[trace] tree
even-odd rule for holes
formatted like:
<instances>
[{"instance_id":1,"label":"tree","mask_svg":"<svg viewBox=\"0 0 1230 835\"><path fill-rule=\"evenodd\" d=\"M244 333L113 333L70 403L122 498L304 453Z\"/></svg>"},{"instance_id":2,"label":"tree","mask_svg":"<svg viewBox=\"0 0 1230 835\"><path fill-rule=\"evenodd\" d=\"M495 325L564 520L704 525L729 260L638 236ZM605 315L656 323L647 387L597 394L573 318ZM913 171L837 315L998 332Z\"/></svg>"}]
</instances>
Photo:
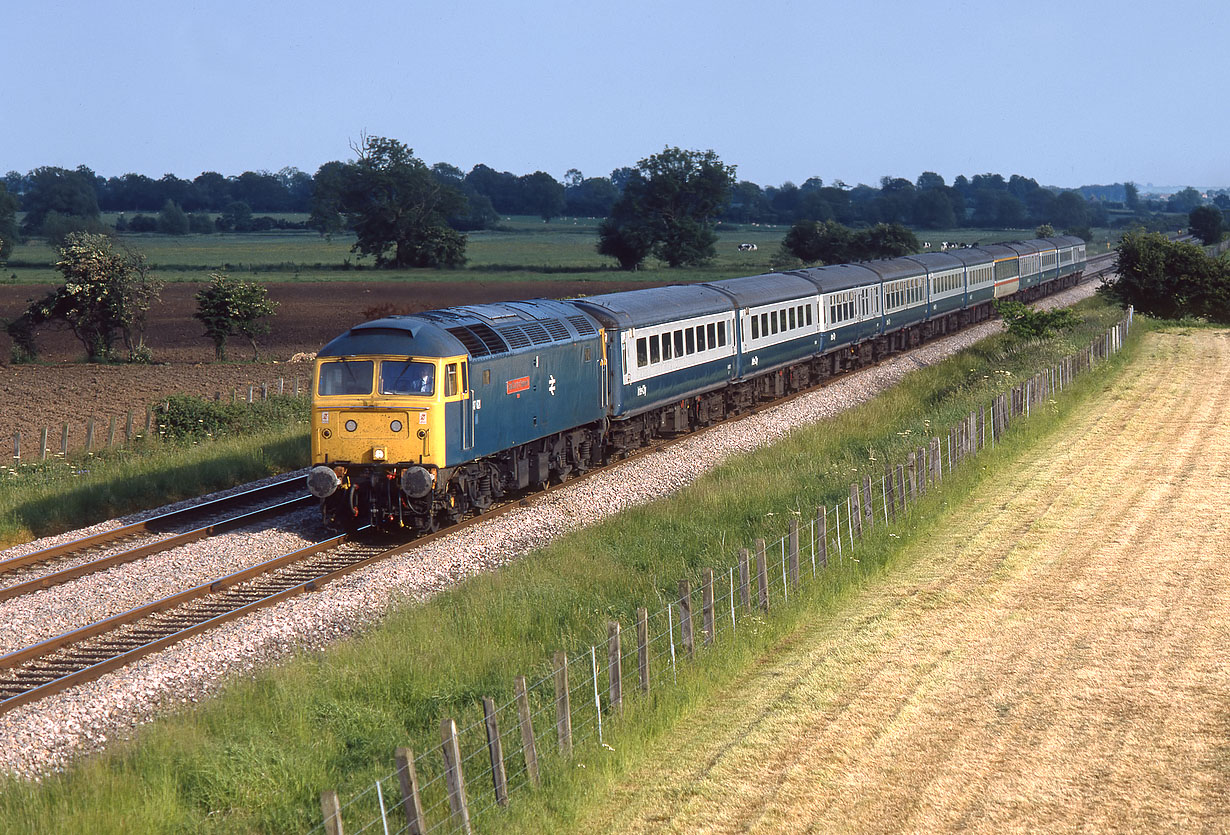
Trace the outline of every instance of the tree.
<instances>
[{"instance_id":1,"label":"tree","mask_svg":"<svg viewBox=\"0 0 1230 835\"><path fill-rule=\"evenodd\" d=\"M1187 213L1201 204L1203 198L1200 193L1194 188L1189 186L1174 194L1167 200L1166 207L1166 211L1173 212Z\"/></svg>"},{"instance_id":2,"label":"tree","mask_svg":"<svg viewBox=\"0 0 1230 835\"><path fill-rule=\"evenodd\" d=\"M54 268L66 279L64 284L27 308L21 316L9 323L7 330L14 340L15 357L32 358L37 355L35 336L39 326L56 320L64 322L82 343L91 362L113 359L117 342L123 342L131 361L149 361L149 351L143 340L146 312L158 298L162 282L153 276L144 255L127 247L117 248L111 238L105 235L75 232L68 235Z\"/></svg>"},{"instance_id":3,"label":"tree","mask_svg":"<svg viewBox=\"0 0 1230 835\"><path fill-rule=\"evenodd\" d=\"M1132 304L1140 313L1166 319L1195 317L1219 324L1230 324L1230 261L1208 257L1201 247L1193 243L1174 241L1159 233L1131 232L1123 237L1119 247L1115 272L1110 279L1104 278L1098 293L1125 307Z\"/></svg>"},{"instance_id":4,"label":"tree","mask_svg":"<svg viewBox=\"0 0 1230 835\"><path fill-rule=\"evenodd\" d=\"M252 230L253 219L251 205L242 201L233 201L225 206L217 221L219 231L226 231L247 232Z\"/></svg>"},{"instance_id":5,"label":"tree","mask_svg":"<svg viewBox=\"0 0 1230 835\"><path fill-rule=\"evenodd\" d=\"M1053 226L1048 223L1037 226L1035 233L1035 238L1041 239L1055 237L1056 232Z\"/></svg>"},{"instance_id":6,"label":"tree","mask_svg":"<svg viewBox=\"0 0 1230 835\"><path fill-rule=\"evenodd\" d=\"M827 264L842 263L852 259L852 231L841 224L831 220L821 222L806 220L800 220L793 225L786 235L782 244L783 248L804 262L811 264Z\"/></svg>"},{"instance_id":7,"label":"tree","mask_svg":"<svg viewBox=\"0 0 1230 835\"><path fill-rule=\"evenodd\" d=\"M13 248L20 241L20 232L16 217L18 205L16 197L9 193L5 184L0 181L0 259L5 259L11 253Z\"/></svg>"},{"instance_id":8,"label":"tree","mask_svg":"<svg viewBox=\"0 0 1230 835\"><path fill-rule=\"evenodd\" d=\"M546 172L537 171L532 174L518 178L521 194L527 208L548 222L562 213L565 205L565 187Z\"/></svg>"},{"instance_id":9,"label":"tree","mask_svg":"<svg viewBox=\"0 0 1230 835\"><path fill-rule=\"evenodd\" d=\"M1220 242L1223 234L1224 218L1222 211L1214 206L1198 206L1189 212L1189 228L1194 235L1201 240L1204 245L1211 245Z\"/></svg>"},{"instance_id":10,"label":"tree","mask_svg":"<svg viewBox=\"0 0 1230 835\"><path fill-rule=\"evenodd\" d=\"M413 156L413 151L398 140L366 135L355 150L359 158L339 169L336 183L322 185L338 189L334 194L320 194L322 184L318 182L316 199L326 205L332 205L348 219L357 236L352 252L374 257L378 267L454 267L465 262L466 236L449 227L445 218L465 212L465 198L457 188L440 181L421 160Z\"/></svg>"},{"instance_id":11,"label":"tree","mask_svg":"<svg viewBox=\"0 0 1230 835\"><path fill-rule=\"evenodd\" d=\"M22 226L23 232L33 235L43 234L43 224L50 213L93 220L98 220L100 214L93 172L83 166L75 170L53 167L39 167L30 173L28 188L22 199L22 206L26 213Z\"/></svg>"},{"instance_id":12,"label":"tree","mask_svg":"<svg viewBox=\"0 0 1230 835\"><path fill-rule=\"evenodd\" d=\"M1140 207L1139 194L1137 186L1131 181L1124 183L1125 203L1126 208L1133 212L1137 212Z\"/></svg>"},{"instance_id":13,"label":"tree","mask_svg":"<svg viewBox=\"0 0 1230 835\"><path fill-rule=\"evenodd\" d=\"M180 236L188 234L190 227L190 222L186 213L173 201L167 200L160 212L158 218L158 231L163 234Z\"/></svg>"},{"instance_id":14,"label":"tree","mask_svg":"<svg viewBox=\"0 0 1230 835\"><path fill-rule=\"evenodd\" d=\"M918 193L913 205L913 216L915 224L925 229L947 229L956 225L956 218L951 201L946 188L941 186L926 189Z\"/></svg>"},{"instance_id":15,"label":"tree","mask_svg":"<svg viewBox=\"0 0 1230 835\"><path fill-rule=\"evenodd\" d=\"M232 279L224 274L211 274L211 282L195 295L199 309L192 316L204 324L207 337L214 342L217 360L224 362L227 340L238 333L249 339L254 352L253 362L259 359L256 337L267 334L271 328L267 319L274 314L276 303L269 300L266 288L256 283Z\"/></svg>"},{"instance_id":16,"label":"tree","mask_svg":"<svg viewBox=\"0 0 1230 835\"><path fill-rule=\"evenodd\" d=\"M641 160L634 175L627 178L620 198L612 209L611 222L600 225L599 253L610 254L609 250L630 244L637 245L650 237L654 255L672 267L703 264L715 256L716 220L731 200L735 168L722 163L714 151L694 151L668 147L663 152ZM621 267L628 269L636 267L625 266L626 260L620 259Z\"/></svg>"}]
</instances>

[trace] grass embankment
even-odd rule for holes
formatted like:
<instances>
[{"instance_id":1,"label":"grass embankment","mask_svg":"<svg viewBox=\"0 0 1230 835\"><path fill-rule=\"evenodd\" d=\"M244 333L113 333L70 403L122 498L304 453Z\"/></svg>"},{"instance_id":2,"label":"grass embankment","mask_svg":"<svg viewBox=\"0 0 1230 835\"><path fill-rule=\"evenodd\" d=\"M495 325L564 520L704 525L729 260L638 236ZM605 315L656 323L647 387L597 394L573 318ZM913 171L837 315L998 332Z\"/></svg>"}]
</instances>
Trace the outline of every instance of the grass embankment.
<instances>
[{"instance_id":1,"label":"grass embankment","mask_svg":"<svg viewBox=\"0 0 1230 835\"><path fill-rule=\"evenodd\" d=\"M0 470L0 546L21 542L222 489L307 465L310 457L307 434L308 402L306 398L275 396L254 404L220 404L189 397L169 398L170 410L158 412L157 435L140 439L127 446L51 458L47 462L25 463Z\"/></svg>"},{"instance_id":2,"label":"grass embankment","mask_svg":"<svg viewBox=\"0 0 1230 835\"><path fill-rule=\"evenodd\" d=\"M407 744L437 756L440 718L474 719L480 694L507 700L517 673L535 679L548 673L551 650L584 648L599 640L610 617L631 625L636 607L655 609L674 597L680 577L698 577L701 567L728 565L734 548L759 536L778 537L792 508L807 516L819 505L837 502L860 473L881 474L886 461L902 461L904 454L1023 377L1084 345L1120 314L1089 301L1078 308L1085 322L1075 333L1024 345L1004 335L989 339L939 366L915 372L893 390L837 419L799 431L772 448L731 460L677 495L574 534L494 574L476 577L423 605L406 607L365 636L230 686L225 695L189 713L159 721L130 742L35 785L8 782L0 796L0 819L18 831L284 831L308 829L319 821L319 792L332 786L348 799L391 771L393 748ZM679 688L659 688L651 705L631 704L613 734L614 751L581 749L575 764L563 765L544 750L545 792L518 794L505 823L539 832L541 814L568 822L581 804L679 717L694 709L739 667L789 630L798 601L713 653L713 660L681 674ZM930 498L896 538L869 538L858 563L846 562L807 592L802 604L814 607L847 592L897 553L891 545L926 527L929 509L960 495L963 476ZM1078 388L1088 393L1099 383L1096 375ZM479 795L491 788L471 784Z\"/></svg>"}]
</instances>

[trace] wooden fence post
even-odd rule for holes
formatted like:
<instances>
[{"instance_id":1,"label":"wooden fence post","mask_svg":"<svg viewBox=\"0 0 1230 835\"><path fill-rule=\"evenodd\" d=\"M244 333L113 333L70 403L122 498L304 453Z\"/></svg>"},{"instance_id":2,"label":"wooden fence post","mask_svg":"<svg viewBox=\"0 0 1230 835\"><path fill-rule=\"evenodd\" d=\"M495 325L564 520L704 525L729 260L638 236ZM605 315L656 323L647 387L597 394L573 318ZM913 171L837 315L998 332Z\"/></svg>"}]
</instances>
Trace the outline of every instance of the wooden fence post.
<instances>
[{"instance_id":1,"label":"wooden fence post","mask_svg":"<svg viewBox=\"0 0 1230 835\"><path fill-rule=\"evenodd\" d=\"M850 495L850 501L849 512L855 534L861 537L862 531L862 523L863 515L861 507L861 491L858 483L851 483L849 491Z\"/></svg>"},{"instance_id":2,"label":"wooden fence post","mask_svg":"<svg viewBox=\"0 0 1230 835\"><path fill-rule=\"evenodd\" d=\"M414 755L412 749L400 747L395 750L395 763L398 773L402 797L402 805L408 821L407 832L411 835L424 835L427 828L424 818L419 789L417 774L414 763Z\"/></svg>"},{"instance_id":3,"label":"wooden fence post","mask_svg":"<svg viewBox=\"0 0 1230 835\"><path fill-rule=\"evenodd\" d=\"M871 478L869 475L864 477L862 489L863 500L862 507L867 529L870 531L874 526L874 507L872 495L872 485Z\"/></svg>"},{"instance_id":4,"label":"wooden fence post","mask_svg":"<svg viewBox=\"0 0 1230 835\"><path fill-rule=\"evenodd\" d=\"M92 416L87 423L87 431L85 448L87 452L91 451L93 447L95 426L95 422Z\"/></svg>"},{"instance_id":5,"label":"wooden fence post","mask_svg":"<svg viewBox=\"0 0 1230 835\"><path fill-rule=\"evenodd\" d=\"M713 586L714 572L712 568L704 568L702 574L703 578L702 591L702 620L703 642L705 646L710 646L714 643L715 635L714 590Z\"/></svg>"},{"instance_id":6,"label":"wooden fence post","mask_svg":"<svg viewBox=\"0 0 1230 835\"><path fill-rule=\"evenodd\" d=\"M797 587L800 581L799 552L799 522L798 518L792 516L790 521L789 534L789 546L788 550L789 558L789 574L791 585Z\"/></svg>"},{"instance_id":7,"label":"wooden fence post","mask_svg":"<svg viewBox=\"0 0 1230 835\"><path fill-rule=\"evenodd\" d=\"M468 835L471 831L462 765L456 724L452 717L441 721L442 750L445 770L445 779L451 813L454 820Z\"/></svg>"},{"instance_id":8,"label":"wooden fence post","mask_svg":"<svg viewBox=\"0 0 1230 835\"><path fill-rule=\"evenodd\" d=\"M608 622L608 683L609 701L612 712L622 712L622 665L621 642L621 627L619 622L613 620Z\"/></svg>"},{"instance_id":9,"label":"wooden fence post","mask_svg":"<svg viewBox=\"0 0 1230 835\"><path fill-rule=\"evenodd\" d=\"M16 431L14 434L13 457L18 464L20 463L21 457L20 445L21 437L20 431Z\"/></svg>"},{"instance_id":10,"label":"wooden fence post","mask_svg":"<svg viewBox=\"0 0 1230 835\"><path fill-rule=\"evenodd\" d=\"M826 568L828 564L827 506L820 505L817 510L816 520L817 528L817 545L818 551L817 555L819 564L821 568Z\"/></svg>"},{"instance_id":11,"label":"wooden fence post","mask_svg":"<svg viewBox=\"0 0 1230 835\"><path fill-rule=\"evenodd\" d=\"M116 425L116 417L111 414L109 421L107 448L110 449L114 446Z\"/></svg>"},{"instance_id":12,"label":"wooden fence post","mask_svg":"<svg viewBox=\"0 0 1230 835\"><path fill-rule=\"evenodd\" d=\"M931 443L932 447L931 458L932 467L931 472L931 483L937 487L941 482L943 477L943 466L941 440L937 437L933 437Z\"/></svg>"},{"instance_id":13,"label":"wooden fence post","mask_svg":"<svg viewBox=\"0 0 1230 835\"><path fill-rule=\"evenodd\" d=\"M41 431L41 438L40 442L41 454L40 453L41 460L46 461L48 454L48 428L44 427Z\"/></svg>"},{"instance_id":14,"label":"wooden fence post","mask_svg":"<svg viewBox=\"0 0 1230 835\"><path fill-rule=\"evenodd\" d=\"M759 538L755 540L759 607L765 613L769 612L769 602L768 589L766 544L764 538Z\"/></svg>"},{"instance_id":15,"label":"wooden fence post","mask_svg":"<svg viewBox=\"0 0 1230 835\"><path fill-rule=\"evenodd\" d=\"M906 467L908 475L908 494L909 500L912 504L917 498L917 463L918 457L916 451L911 451L907 456L907 462Z\"/></svg>"},{"instance_id":16,"label":"wooden fence post","mask_svg":"<svg viewBox=\"0 0 1230 835\"><path fill-rule=\"evenodd\" d=\"M571 723L570 694L568 681L567 656L563 651L557 651L555 655L554 663L555 669L555 689L556 723L558 746L560 754L570 757L572 750L572 734Z\"/></svg>"},{"instance_id":17,"label":"wooden fence post","mask_svg":"<svg viewBox=\"0 0 1230 835\"><path fill-rule=\"evenodd\" d=\"M133 414L132 410L127 411L124 439L126 444L130 443L132 440Z\"/></svg>"},{"instance_id":18,"label":"wooden fence post","mask_svg":"<svg viewBox=\"0 0 1230 835\"><path fill-rule=\"evenodd\" d=\"M679 600L682 644L688 659L693 660L695 652L692 612L690 582L682 578L679 582Z\"/></svg>"},{"instance_id":19,"label":"wooden fence post","mask_svg":"<svg viewBox=\"0 0 1230 835\"><path fill-rule=\"evenodd\" d=\"M641 606L637 611L637 627L638 667L640 686L643 693L647 695L650 691L649 646L647 609Z\"/></svg>"},{"instance_id":20,"label":"wooden fence post","mask_svg":"<svg viewBox=\"0 0 1230 835\"><path fill-rule=\"evenodd\" d=\"M325 790L321 796L321 805L324 822L324 828L327 835L343 835L343 829L339 803L337 794L335 790Z\"/></svg>"},{"instance_id":21,"label":"wooden fence post","mask_svg":"<svg viewBox=\"0 0 1230 835\"><path fill-rule=\"evenodd\" d=\"M747 548L740 548L738 554L739 580L739 594L741 603L746 611L751 611L749 563L749 552Z\"/></svg>"},{"instance_id":22,"label":"wooden fence post","mask_svg":"<svg viewBox=\"0 0 1230 835\"><path fill-rule=\"evenodd\" d=\"M67 456L68 446L68 423L64 421L63 425L61 439L61 450L60 454L65 457Z\"/></svg>"},{"instance_id":23,"label":"wooden fence post","mask_svg":"<svg viewBox=\"0 0 1230 835\"><path fill-rule=\"evenodd\" d=\"M484 696L482 700L485 727L492 772L493 785L497 804L503 807L508 807L508 788L501 740L498 727L498 720L494 700Z\"/></svg>"},{"instance_id":24,"label":"wooden fence post","mask_svg":"<svg viewBox=\"0 0 1230 835\"><path fill-rule=\"evenodd\" d=\"M268 401L268 384L262 384L261 389L261 401Z\"/></svg>"},{"instance_id":25,"label":"wooden fence post","mask_svg":"<svg viewBox=\"0 0 1230 835\"><path fill-rule=\"evenodd\" d=\"M889 520L895 520L897 513L895 485L894 470L891 465L886 468L884 477L886 486L885 497L885 504L886 510Z\"/></svg>"},{"instance_id":26,"label":"wooden fence post","mask_svg":"<svg viewBox=\"0 0 1230 835\"><path fill-rule=\"evenodd\" d=\"M540 785L539 767L536 746L536 740L533 729L532 714L528 700L528 691L525 675L518 675L514 681L515 699L517 705L519 724L526 770L531 783L536 787Z\"/></svg>"}]
</instances>

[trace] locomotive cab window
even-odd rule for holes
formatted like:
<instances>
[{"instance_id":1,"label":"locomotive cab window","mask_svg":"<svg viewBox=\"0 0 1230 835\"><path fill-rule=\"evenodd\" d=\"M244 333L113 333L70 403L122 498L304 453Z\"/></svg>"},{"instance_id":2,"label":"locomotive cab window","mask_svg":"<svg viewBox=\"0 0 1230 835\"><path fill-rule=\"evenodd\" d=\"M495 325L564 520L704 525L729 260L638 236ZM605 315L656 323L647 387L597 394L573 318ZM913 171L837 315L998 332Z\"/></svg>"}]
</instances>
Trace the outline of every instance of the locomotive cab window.
<instances>
[{"instance_id":1,"label":"locomotive cab window","mask_svg":"<svg viewBox=\"0 0 1230 835\"><path fill-rule=\"evenodd\" d=\"M388 395L405 395L409 394L430 396L434 394L435 368L432 363L410 360L401 361L393 360L381 361L379 394Z\"/></svg>"},{"instance_id":2,"label":"locomotive cab window","mask_svg":"<svg viewBox=\"0 0 1230 835\"><path fill-rule=\"evenodd\" d=\"M338 360L321 364L319 372L318 393L322 396L351 395L371 395L374 367L374 362L369 360L359 361Z\"/></svg>"},{"instance_id":3,"label":"locomotive cab window","mask_svg":"<svg viewBox=\"0 0 1230 835\"><path fill-rule=\"evenodd\" d=\"M459 376L458 365L455 363L451 363L446 366L445 375L445 396L449 397L457 395L459 390Z\"/></svg>"}]
</instances>

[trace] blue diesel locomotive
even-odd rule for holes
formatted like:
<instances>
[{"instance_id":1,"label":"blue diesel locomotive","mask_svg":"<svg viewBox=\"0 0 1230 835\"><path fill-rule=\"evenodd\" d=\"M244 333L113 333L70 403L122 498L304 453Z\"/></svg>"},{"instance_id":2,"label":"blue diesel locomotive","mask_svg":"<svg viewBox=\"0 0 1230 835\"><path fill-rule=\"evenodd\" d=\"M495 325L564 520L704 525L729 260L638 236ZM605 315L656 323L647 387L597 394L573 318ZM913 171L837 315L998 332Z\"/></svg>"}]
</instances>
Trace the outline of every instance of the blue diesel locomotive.
<instances>
[{"instance_id":1,"label":"blue diesel locomotive","mask_svg":"<svg viewBox=\"0 0 1230 835\"><path fill-rule=\"evenodd\" d=\"M325 521L330 527L429 530L484 510L509 493L565 479L661 437L703 426L991 316L994 299L1030 300L1081 280L1086 246L1080 238L1060 237L610 294L563 301L538 300L458 307L361 323L327 344L318 354L314 368L309 491L320 499Z\"/></svg>"}]
</instances>

